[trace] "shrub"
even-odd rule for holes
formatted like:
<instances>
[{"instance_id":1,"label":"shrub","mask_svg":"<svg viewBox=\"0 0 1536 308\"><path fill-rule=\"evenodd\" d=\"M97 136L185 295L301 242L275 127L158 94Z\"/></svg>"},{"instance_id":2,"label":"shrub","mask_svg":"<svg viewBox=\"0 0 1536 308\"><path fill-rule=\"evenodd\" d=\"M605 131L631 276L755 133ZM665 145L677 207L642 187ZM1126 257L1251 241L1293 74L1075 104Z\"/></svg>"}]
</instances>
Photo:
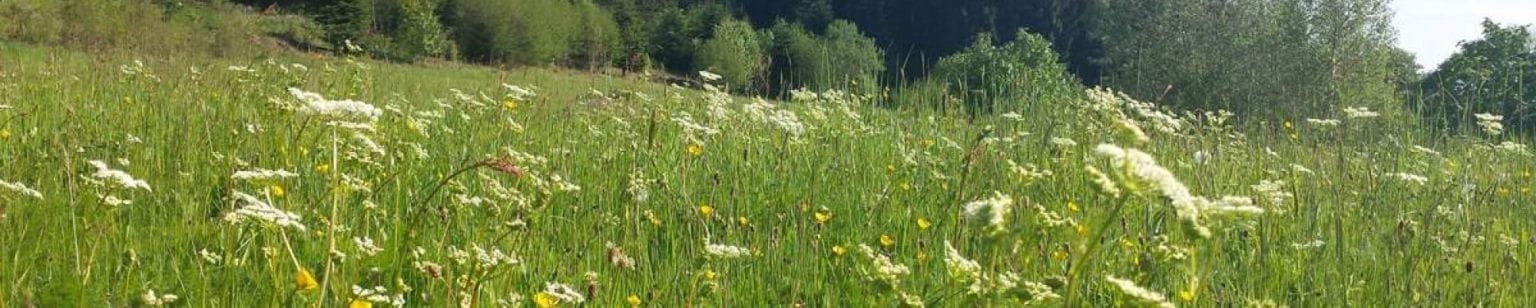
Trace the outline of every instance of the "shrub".
<instances>
[{"instance_id":1,"label":"shrub","mask_svg":"<svg viewBox=\"0 0 1536 308\"><path fill-rule=\"evenodd\" d=\"M521 0L462 0L457 2L455 24L451 26L461 50L468 59L481 62L526 65L545 65L552 64L569 54L571 42L578 28L578 17L571 4L563 1Z\"/></svg>"},{"instance_id":2,"label":"shrub","mask_svg":"<svg viewBox=\"0 0 1536 308\"><path fill-rule=\"evenodd\" d=\"M728 18L715 27L713 36L701 47L696 63L697 68L719 74L729 86L739 89L751 89L754 81L759 75L763 67L763 52L757 38L757 34L747 22Z\"/></svg>"},{"instance_id":3,"label":"shrub","mask_svg":"<svg viewBox=\"0 0 1536 308\"><path fill-rule=\"evenodd\" d=\"M575 5L579 28L572 43L571 65L592 70L611 64L621 54L620 47L621 40L619 27L612 14L593 3L589 1L583 1Z\"/></svg>"},{"instance_id":4,"label":"shrub","mask_svg":"<svg viewBox=\"0 0 1536 308\"><path fill-rule=\"evenodd\" d=\"M860 32L857 26L850 22L838 20L828 25L823 42L825 49L829 54L827 58L834 60L828 62L827 78L833 87L861 94L873 94L879 91L879 76L885 71L884 58L884 52L878 48L874 40Z\"/></svg>"},{"instance_id":5,"label":"shrub","mask_svg":"<svg viewBox=\"0 0 1536 308\"><path fill-rule=\"evenodd\" d=\"M1063 96L1074 96L1078 91L1046 39L1038 35L1021 30L1015 41L999 46L994 45L990 36L985 34L979 35L974 44L961 52L940 59L930 77L944 81L952 94L962 99L968 112L974 115L980 113L991 113L999 109L1014 110L1036 102L1058 100Z\"/></svg>"},{"instance_id":6,"label":"shrub","mask_svg":"<svg viewBox=\"0 0 1536 308\"><path fill-rule=\"evenodd\" d=\"M830 71L830 62L829 55L817 38L799 24L786 22L781 20L768 30L772 39L770 53L771 57L770 78L774 85L774 91L784 94L790 90L804 88L818 91L832 88L833 83L826 72Z\"/></svg>"}]
</instances>

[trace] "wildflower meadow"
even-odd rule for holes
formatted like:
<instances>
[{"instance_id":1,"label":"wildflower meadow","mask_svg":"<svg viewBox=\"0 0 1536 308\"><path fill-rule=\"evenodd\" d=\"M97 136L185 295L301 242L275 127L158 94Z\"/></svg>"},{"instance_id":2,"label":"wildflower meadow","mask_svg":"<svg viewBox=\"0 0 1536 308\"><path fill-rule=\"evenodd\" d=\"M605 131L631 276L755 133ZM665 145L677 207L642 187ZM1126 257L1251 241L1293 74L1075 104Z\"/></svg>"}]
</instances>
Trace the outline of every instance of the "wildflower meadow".
<instances>
[{"instance_id":1,"label":"wildflower meadow","mask_svg":"<svg viewBox=\"0 0 1536 308\"><path fill-rule=\"evenodd\" d=\"M1469 134L1433 133L1405 124L1412 114L1342 105L1330 117L1240 121L1227 111L1177 112L1103 88L1061 94L992 115L881 107L873 95L803 91L775 100L733 94L720 76L699 71L700 88L539 68L504 71L460 65L422 67L353 58L281 56L262 59L159 59L95 55L40 47L0 45L0 197L0 307L523 307L839 307L1198 306L1313 307L1524 306L1536 299L1536 219L1532 152L1524 138L1504 132L1499 114L1479 114L1480 130Z\"/></svg>"}]
</instances>

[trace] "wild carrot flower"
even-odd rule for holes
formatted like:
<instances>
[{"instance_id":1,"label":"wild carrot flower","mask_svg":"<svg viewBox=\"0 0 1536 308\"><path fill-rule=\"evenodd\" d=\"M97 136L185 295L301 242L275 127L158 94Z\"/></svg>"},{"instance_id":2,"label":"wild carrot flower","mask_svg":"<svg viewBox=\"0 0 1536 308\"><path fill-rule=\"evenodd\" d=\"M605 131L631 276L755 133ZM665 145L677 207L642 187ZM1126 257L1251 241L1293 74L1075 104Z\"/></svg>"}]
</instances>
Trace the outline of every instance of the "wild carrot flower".
<instances>
[{"instance_id":1,"label":"wild carrot flower","mask_svg":"<svg viewBox=\"0 0 1536 308\"><path fill-rule=\"evenodd\" d=\"M1112 275L1107 275L1105 280L1116 286L1122 293L1128 296L1160 307L1169 308L1175 307L1175 305L1169 302L1165 296L1157 292L1140 286L1130 280L1118 278Z\"/></svg>"},{"instance_id":2,"label":"wild carrot flower","mask_svg":"<svg viewBox=\"0 0 1536 308\"><path fill-rule=\"evenodd\" d=\"M989 232L995 235L1006 230L1006 218L1011 212L1014 201L1011 197L1000 192L994 192L992 198L973 201L962 205L962 209L965 216L974 222L983 223Z\"/></svg>"},{"instance_id":3,"label":"wild carrot flower","mask_svg":"<svg viewBox=\"0 0 1536 308\"><path fill-rule=\"evenodd\" d=\"M147 182L137 179L131 175L123 171L110 168L104 161L98 160L88 161L98 170L92 175L97 178L109 180L114 183L124 188L131 189L142 189L146 191L152 191Z\"/></svg>"},{"instance_id":4,"label":"wild carrot flower","mask_svg":"<svg viewBox=\"0 0 1536 308\"><path fill-rule=\"evenodd\" d=\"M980 264L975 261L966 258L946 240L945 242L946 254L945 261L946 267L951 278L968 283L980 278L982 274Z\"/></svg>"},{"instance_id":5,"label":"wild carrot flower","mask_svg":"<svg viewBox=\"0 0 1536 308\"><path fill-rule=\"evenodd\" d=\"M231 223L240 223L250 220L254 220L272 224L281 227L290 227L300 231L307 231L306 227L301 223L301 217L297 214L281 210L254 196L238 191L233 193L237 203L244 203L244 206L232 212L228 213L224 216L224 220Z\"/></svg>"},{"instance_id":6,"label":"wild carrot flower","mask_svg":"<svg viewBox=\"0 0 1536 308\"><path fill-rule=\"evenodd\" d=\"M587 299L576 289L568 285L560 283L551 282L547 283L543 293L548 294L558 299L557 302L562 303L581 304Z\"/></svg>"},{"instance_id":7,"label":"wild carrot flower","mask_svg":"<svg viewBox=\"0 0 1536 308\"><path fill-rule=\"evenodd\" d=\"M299 115L316 117L342 119L356 119L374 121L384 114L381 110L370 104L354 100L329 100L317 93L309 92L294 88L288 88L289 93L305 104L296 111Z\"/></svg>"},{"instance_id":8,"label":"wild carrot flower","mask_svg":"<svg viewBox=\"0 0 1536 308\"><path fill-rule=\"evenodd\" d=\"M141 299L146 306L151 306L156 307L169 305L179 300L179 296L170 293L158 294L152 289L147 289L145 293L141 297Z\"/></svg>"},{"instance_id":9,"label":"wild carrot flower","mask_svg":"<svg viewBox=\"0 0 1536 308\"><path fill-rule=\"evenodd\" d=\"M0 187L26 196L32 197L39 200L43 199L43 195L38 191L33 189L22 183L16 182L11 182L0 180Z\"/></svg>"},{"instance_id":10,"label":"wild carrot flower","mask_svg":"<svg viewBox=\"0 0 1536 308\"><path fill-rule=\"evenodd\" d=\"M239 180L249 180L253 181L258 180L266 180L288 178L297 177L299 174L283 170L276 170L262 169L258 168L253 170L244 170L235 172L231 177L232 179Z\"/></svg>"},{"instance_id":11,"label":"wild carrot flower","mask_svg":"<svg viewBox=\"0 0 1536 308\"><path fill-rule=\"evenodd\" d=\"M1484 113L1479 113L1474 116L1478 119L1477 124L1483 131L1489 135L1500 135L1503 131L1504 127L1502 123L1504 117L1502 116Z\"/></svg>"},{"instance_id":12,"label":"wild carrot flower","mask_svg":"<svg viewBox=\"0 0 1536 308\"><path fill-rule=\"evenodd\" d=\"M1368 108L1364 107L1345 107L1343 110L1347 118L1354 119L1375 118L1381 115L1377 112L1372 111Z\"/></svg>"},{"instance_id":13,"label":"wild carrot flower","mask_svg":"<svg viewBox=\"0 0 1536 308\"><path fill-rule=\"evenodd\" d=\"M735 258L747 256L751 254L750 250L744 247L727 245L721 244L707 243L705 249L707 254L712 257L723 258Z\"/></svg>"}]
</instances>

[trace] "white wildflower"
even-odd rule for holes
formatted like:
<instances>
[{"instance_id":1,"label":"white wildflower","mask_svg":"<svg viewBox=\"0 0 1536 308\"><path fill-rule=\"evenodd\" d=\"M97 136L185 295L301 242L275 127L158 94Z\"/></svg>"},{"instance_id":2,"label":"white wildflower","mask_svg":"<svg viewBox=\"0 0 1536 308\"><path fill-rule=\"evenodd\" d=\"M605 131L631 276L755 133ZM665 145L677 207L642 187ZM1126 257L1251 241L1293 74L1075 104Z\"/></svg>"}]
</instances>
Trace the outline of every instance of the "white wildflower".
<instances>
[{"instance_id":1,"label":"white wildflower","mask_svg":"<svg viewBox=\"0 0 1536 308\"><path fill-rule=\"evenodd\" d=\"M1321 247L1326 243L1321 240L1312 240L1314 241L1307 242L1295 243L1291 244L1292 247L1299 250L1303 250L1316 248Z\"/></svg>"},{"instance_id":2,"label":"white wildflower","mask_svg":"<svg viewBox=\"0 0 1536 308\"><path fill-rule=\"evenodd\" d=\"M145 293L141 297L141 299L146 306L165 306L173 303L179 300L179 296L170 293L158 294L152 289L147 289Z\"/></svg>"},{"instance_id":3,"label":"white wildflower","mask_svg":"<svg viewBox=\"0 0 1536 308\"><path fill-rule=\"evenodd\" d=\"M1493 147L1493 149L1503 152L1518 155L1532 155L1527 145L1511 141L1505 141Z\"/></svg>"},{"instance_id":4,"label":"white wildflower","mask_svg":"<svg viewBox=\"0 0 1536 308\"><path fill-rule=\"evenodd\" d=\"M958 250L954 248L950 242L945 240L946 255L945 260L946 267L951 278L962 281L969 282L976 280L982 275L981 271L982 269L980 264L961 255Z\"/></svg>"},{"instance_id":5,"label":"white wildflower","mask_svg":"<svg viewBox=\"0 0 1536 308\"><path fill-rule=\"evenodd\" d=\"M1366 107L1345 107L1343 110L1347 118L1353 119L1374 118L1381 116L1378 112L1372 111Z\"/></svg>"},{"instance_id":6,"label":"white wildflower","mask_svg":"<svg viewBox=\"0 0 1536 308\"><path fill-rule=\"evenodd\" d=\"M404 306L406 302L404 294L397 294L391 295L388 289L382 286L376 286L372 288L365 288L353 284L352 289L353 296L358 299L364 300L373 303L389 304L393 306L400 307Z\"/></svg>"},{"instance_id":7,"label":"white wildflower","mask_svg":"<svg viewBox=\"0 0 1536 308\"><path fill-rule=\"evenodd\" d=\"M1336 119L1319 119L1309 118L1305 121L1311 124L1321 126L1339 126L1342 122Z\"/></svg>"},{"instance_id":8,"label":"white wildflower","mask_svg":"<svg viewBox=\"0 0 1536 308\"><path fill-rule=\"evenodd\" d=\"M1405 182L1419 185L1423 185L1427 184L1429 180L1427 177L1415 174L1409 173L1390 173L1386 176L1392 177Z\"/></svg>"},{"instance_id":9,"label":"white wildflower","mask_svg":"<svg viewBox=\"0 0 1536 308\"><path fill-rule=\"evenodd\" d=\"M114 183L124 188L131 189L142 189L146 191L152 191L147 182L135 178L131 175L123 171L110 168L104 161L98 160L88 161L98 170L92 175L96 178L109 180Z\"/></svg>"},{"instance_id":10,"label":"white wildflower","mask_svg":"<svg viewBox=\"0 0 1536 308\"><path fill-rule=\"evenodd\" d=\"M299 115L348 119L358 119L375 120L383 114L381 110L370 104L354 100L328 100L319 94L305 91L295 88L288 88L289 93L304 103L297 111Z\"/></svg>"},{"instance_id":11,"label":"white wildflower","mask_svg":"<svg viewBox=\"0 0 1536 308\"><path fill-rule=\"evenodd\" d=\"M719 80L723 78L723 76L711 72L705 71L699 71L698 74L706 81L710 81L710 82Z\"/></svg>"},{"instance_id":12,"label":"white wildflower","mask_svg":"<svg viewBox=\"0 0 1536 308\"><path fill-rule=\"evenodd\" d=\"M720 244L709 243L705 245L705 250L708 255L712 257L723 258L735 258L747 256L750 256L751 252L750 250L744 247Z\"/></svg>"},{"instance_id":13,"label":"white wildflower","mask_svg":"<svg viewBox=\"0 0 1536 308\"><path fill-rule=\"evenodd\" d=\"M871 260L870 266L860 269L866 279L882 281L894 286L899 284L901 277L910 274L911 270L907 266L893 262L889 257L879 253L874 249L866 244L860 244L859 249L862 254Z\"/></svg>"},{"instance_id":14,"label":"white wildflower","mask_svg":"<svg viewBox=\"0 0 1536 308\"><path fill-rule=\"evenodd\" d=\"M39 191L35 190L20 182L11 182L0 180L0 188L11 191L40 200L43 199L43 195Z\"/></svg>"},{"instance_id":15,"label":"white wildflower","mask_svg":"<svg viewBox=\"0 0 1536 308\"><path fill-rule=\"evenodd\" d=\"M1260 183L1249 186L1261 197L1262 197L1272 205L1283 205L1287 199L1291 198L1293 194L1285 190L1285 182L1278 180L1261 180Z\"/></svg>"},{"instance_id":16,"label":"white wildflower","mask_svg":"<svg viewBox=\"0 0 1536 308\"><path fill-rule=\"evenodd\" d=\"M133 204L133 200L123 199L118 197L114 195L107 195L101 197L104 204L115 207L131 205Z\"/></svg>"},{"instance_id":17,"label":"white wildflower","mask_svg":"<svg viewBox=\"0 0 1536 308\"><path fill-rule=\"evenodd\" d=\"M1504 129L1502 122L1505 118L1502 116L1484 113L1474 114L1477 119L1477 124L1483 131L1489 135L1500 135Z\"/></svg>"},{"instance_id":18,"label":"white wildflower","mask_svg":"<svg viewBox=\"0 0 1536 308\"><path fill-rule=\"evenodd\" d=\"M354 243L359 251L368 256L374 256L383 251L383 249L377 246L371 238L367 237L354 237L353 239Z\"/></svg>"},{"instance_id":19,"label":"white wildflower","mask_svg":"<svg viewBox=\"0 0 1536 308\"><path fill-rule=\"evenodd\" d=\"M217 265L222 262L223 259L221 255L213 253L206 249L202 249L197 252L197 254L200 258L206 262L213 265Z\"/></svg>"},{"instance_id":20,"label":"white wildflower","mask_svg":"<svg viewBox=\"0 0 1536 308\"><path fill-rule=\"evenodd\" d=\"M252 220L273 224L282 227L290 227L300 231L306 231L307 229L301 222L302 218L297 214L281 210L254 196L238 191L234 193L235 201L246 204L235 211L228 213L224 216L224 220L231 223L240 223Z\"/></svg>"},{"instance_id":21,"label":"white wildflower","mask_svg":"<svg viewBox=\"0 0 1536 308\"><path fill-rule=\"evenodd\" d=\"M547 283L544 292L557 298L558 298L560 303L564 303L579 304L585 302L586 298L581 293L574 288L568 285L560 283L552 283Z\"/></svg>"},{"instance_id":22,"label":"white wildflower","mask_svg":"<svg viewBox=\"0 0 1536 308\"><path fill-rule=\"evenodd\" d=\"M1051 144L1059 147L1074 147L1078 145L1076 141L1072 139L1063 137L1053 137L1049 140Z\"/></svg>"},{"instance_id":23,"label":"white wildflower","mask_svg":"<svg viewBox=\"0 0 1536 308\"><path fill-rule=\"evenodd\" d=\"M1006 218L1009 214L1014 201L1011 197L1000 192L994 192L992 198L972 201L962 205L964 215L973 221L978 222L984 222L988 230L993 234L997 234L1005 231Z\"/></svg>"},{"instance_id":24,"label":"white wildflower","mask_svg":"<svg viewBox=\"0 0 1536 308\"><path fill-rule=\"evenodd\" d=\"M258 168L253 170L244 170L235 172L232 176L233 179L238 180L249 180L254 181L287 178L297 177L299 174L283 170L271 170Z\"/></svg>"},{"instance_id":25,"label":"white wildflower","mask_svg":"<svg viewBox=\"0 0 1536 308\"><path fill-rule=\"evenodd\" d=\"M1411 151L1418 153L1430 155L1437 156L1441 155L1441 153L1435 150L1421 146L1415 145L1411 147Z\"/></svg>"},{"instance_id":26,"label":"white wildflower","mask_svg":"<svg viewBox=\"0 0 1536 308\"><path fill-rule=\"evenodd\" d=\"M1118 278L1111 275L1106 275L1105 280L1116 286L1123 293L1129 296L1163 308L1171 308L1176 306L1167 300L1165 296L1158 292L1147 289L1138 285L1134 282L1130 280Z\"/></svg>"}]
</instances>

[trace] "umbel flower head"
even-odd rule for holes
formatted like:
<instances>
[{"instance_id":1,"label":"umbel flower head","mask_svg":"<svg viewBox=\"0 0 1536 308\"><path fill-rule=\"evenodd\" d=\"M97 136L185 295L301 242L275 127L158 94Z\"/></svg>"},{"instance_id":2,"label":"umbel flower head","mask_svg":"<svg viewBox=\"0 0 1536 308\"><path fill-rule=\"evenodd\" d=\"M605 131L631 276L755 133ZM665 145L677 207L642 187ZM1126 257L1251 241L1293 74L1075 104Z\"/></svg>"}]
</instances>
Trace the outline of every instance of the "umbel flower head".
<instances>
[{"instance_id":1,"label":"umbel flower head","mask_svg":"<svg viewBox=\"0 0 1536 308\"><path fill-rule=\"evenodd\" d=\"M1170 202L1177 217L1187 225L1193 232L1202 237L1210 236L1210 230L1201 222L1205 216L1215 214L1235 213L1244 214L1262 214L1264 210L1253 205L1252 199L1240 197L1225 197L1214 200L1192 194L1186 186L1169 170L1159 165L1151 155L1136 149L1123 148L1109 144L1101 144L1095 148L1094 154L1108 159L1116 175L1120 176L1118 183L1133 192L1154 191L1160 194Z\"/></svg>"},{"instance_id":2,"label":"umbel flower head","mask_svg":"<svg viewBox=\"0 0 1536 308\"><path fill-rule=\"evenodd\" d=\"M152 191L147 182L138 179L123 171L112 169L106 162L99 160L93 160L88 162L98 170L92 176L96 178L108 180L115 184L127 189L142 189L146 191Z\"/></svg>"},{"instance_id":3,"label":"umbel flower head","mask_svg":"<svg viewBox=\"0 0 1536 308\"><path fill-rule=\"evenodd\" d=\"M966 217L974 222L985 225L986 230L991 234L998 234L1006 231L1006 218L1011 212L1011 208L1014 202L1011 197L1000 192L995 192L991 198L973 201L962 205L963 212Z\"/></svg>"},{"instance_id":4,"label":"umbel flower head","mask_svg":"<svg viewBox=\"0 0 1536 308\"><path fill-rule=\"evenodd\" d=\"M381 110L370 104L354 100L328 100L319 94L289 87L288 91L297 99L304 103L297 111L298 115L336 119L348 119L374 121L383 114Z\"/></svg>"}]
</instances>

